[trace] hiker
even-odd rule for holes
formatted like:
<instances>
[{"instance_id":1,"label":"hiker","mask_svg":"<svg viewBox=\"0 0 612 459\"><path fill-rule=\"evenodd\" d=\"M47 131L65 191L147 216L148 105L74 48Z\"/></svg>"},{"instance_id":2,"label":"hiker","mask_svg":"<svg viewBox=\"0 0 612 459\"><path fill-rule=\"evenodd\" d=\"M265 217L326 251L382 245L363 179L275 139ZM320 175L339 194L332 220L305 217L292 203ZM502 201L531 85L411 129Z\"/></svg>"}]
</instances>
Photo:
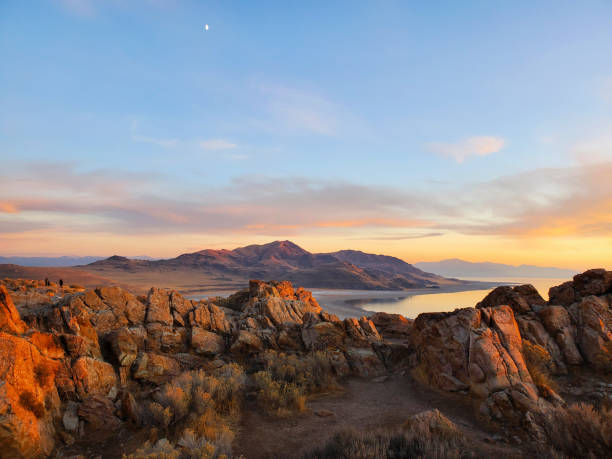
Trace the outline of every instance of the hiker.
<instances>
[{"instance_id":1,"label":"hiker","mask_svg":"<svg viewBox=\"0 0 612 459\"><path fill-rule=\"evenodd\" d=\"M49 280L47 279L49 278L45 278L44 280L44 284L45 286L49 286L50 284Z\"/></svg>"},{"instance_id":2,"label":"hiker","mask_svg":"<svg viewBox=\"0 0 612 459\"><path fill-rule=\"evenodd\" d=\"M63 288L63 280L61 279L60 278L59 283L60 288Z\"/></svg>"}]
</instances>

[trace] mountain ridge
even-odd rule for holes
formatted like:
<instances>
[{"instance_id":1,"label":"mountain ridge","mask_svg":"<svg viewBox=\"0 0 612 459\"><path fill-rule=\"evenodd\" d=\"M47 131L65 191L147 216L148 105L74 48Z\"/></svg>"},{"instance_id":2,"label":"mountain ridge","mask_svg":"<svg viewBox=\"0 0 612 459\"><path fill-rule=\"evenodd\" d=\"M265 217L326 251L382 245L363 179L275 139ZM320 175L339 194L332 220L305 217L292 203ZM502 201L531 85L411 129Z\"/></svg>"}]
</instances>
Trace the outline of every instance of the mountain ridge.
<instances>
[{"instance_id":1,"label":"mountain ridge","mask_svg":"<svg viewBox=\"0 0 612 459\"><path fill-rule=\"evenodd\" d=\"M299 283L307 287L324 288L369 289L387 289L434 288L444 285L459 285L462 281L450 279L421 270L398 258L385 255L377 255L354 250L344 250L328 253L311 253L291 241L285 240L260 245L254 244L230 250L224 249L205 249L190 253L186 253L170 259L156 260L136 260L115 256L93 262L80 268L90 270L121 269L126 271L169 270L188 270L200 272L204 275L220 278L226 277L272 279L281 279Z\"/></svg>"},{"instance_id":2,"label":"mountain ridge","mask_svg":"<svg viewBox=\"0 0 612 459\"><path fill-rule=\"evenodd\" d=\"M500 277L536 277L563 278L572 277L579 271L561 268L522 264L520 265L514 265L490 262L471 262L456 258L450 258L434 262L418 262L414 264L417 268L435 272L443 276L449 277L481 277L485 278Z\"/></svg>"}]
</instances>

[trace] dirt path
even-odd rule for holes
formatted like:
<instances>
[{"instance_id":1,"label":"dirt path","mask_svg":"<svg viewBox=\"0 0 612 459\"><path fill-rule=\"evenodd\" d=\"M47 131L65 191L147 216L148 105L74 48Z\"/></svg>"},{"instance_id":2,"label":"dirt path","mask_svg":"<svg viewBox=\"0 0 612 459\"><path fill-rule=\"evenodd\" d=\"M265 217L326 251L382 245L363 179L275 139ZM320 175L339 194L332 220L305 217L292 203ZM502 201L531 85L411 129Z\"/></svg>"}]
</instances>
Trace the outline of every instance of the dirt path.
<instances>
[{"instance_id":1,"label":"dirt path","mask_svg":"<svg viewBox=\"0 0 612 459\"><path fill-rule=\"evenodd\" d=\"M446 397L420 387L412 382L409 377L396 375L380 383L355 379L345 382L345 392L320 397L309 402L310 413L286 419L275 419L262 415L254 408L244 410L241 425L234 443L234 452L237 456L243 454L247 459L299 457L312 448L323 443L338 430L349 429L364 431L382 428L393 428L399 426L410 416L432 408L437 408L463 430L470 441L480 443L496 457L521 456L521 449L502 443L493 445L484 442L494 434L484 430L476 421L473 407L460 398ZM314 414L322 410L332 411L334 415L321 417Z\"/></svg>"}]
</instances>

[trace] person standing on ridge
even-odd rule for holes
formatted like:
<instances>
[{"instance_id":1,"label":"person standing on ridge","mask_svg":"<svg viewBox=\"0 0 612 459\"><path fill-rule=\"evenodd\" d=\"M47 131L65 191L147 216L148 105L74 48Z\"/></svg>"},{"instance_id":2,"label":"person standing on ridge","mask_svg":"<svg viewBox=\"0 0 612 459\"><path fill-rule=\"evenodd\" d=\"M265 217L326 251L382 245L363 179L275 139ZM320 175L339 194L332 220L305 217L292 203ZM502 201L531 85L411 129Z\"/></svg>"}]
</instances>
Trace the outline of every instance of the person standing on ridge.
<instances>
[{"instance_id":1,"label":"person standing on ridge","mask_svg":"<svg viewBox=\"0 0 612 459\"><path fill-rule=\"evenodd\" d=\"M63 288L63 280L61 279L59 279L59 284L60 288Z\"/></svg>"}]
</instances>

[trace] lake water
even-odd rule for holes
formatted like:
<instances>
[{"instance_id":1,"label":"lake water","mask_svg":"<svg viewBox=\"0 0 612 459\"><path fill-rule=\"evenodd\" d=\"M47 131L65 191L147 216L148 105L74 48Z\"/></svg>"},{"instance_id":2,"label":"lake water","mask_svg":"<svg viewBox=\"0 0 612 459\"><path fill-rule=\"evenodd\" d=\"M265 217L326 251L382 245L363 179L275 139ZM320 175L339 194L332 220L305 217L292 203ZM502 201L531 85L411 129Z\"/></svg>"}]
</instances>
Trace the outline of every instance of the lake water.
<instances>
[{"instance_id":1,"label":"lake water","mask_svg":"<svg viewBox=\"0 0 612 459\"><path fill-rule=\"evenodd\" d=\"M451 311L457 308L473 307L487 295L493 288L453 292L430 293L421 291L414 293L403 291L386 292L354 291L313 290L313 294L323 307L343 317L358 315L360 309L378 312L397 313L409 318L413 318L424 312L436 312ZM534 278L530 279L520 278L486 279L466 279L494 282L500 285L513 285L530 283L537 289L544 299L548 299L548 291L550 287L558 285L569 279Z\"/></svg>"}]
</instances>

